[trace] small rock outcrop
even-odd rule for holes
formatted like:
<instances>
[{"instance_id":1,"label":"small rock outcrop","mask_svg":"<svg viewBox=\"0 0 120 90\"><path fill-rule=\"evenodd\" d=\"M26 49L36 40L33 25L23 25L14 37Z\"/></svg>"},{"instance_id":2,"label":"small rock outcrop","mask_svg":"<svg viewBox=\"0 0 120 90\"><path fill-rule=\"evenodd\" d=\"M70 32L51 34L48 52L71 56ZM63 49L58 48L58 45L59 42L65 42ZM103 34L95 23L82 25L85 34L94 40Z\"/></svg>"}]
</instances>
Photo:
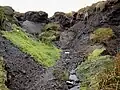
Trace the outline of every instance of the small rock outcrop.
<instances>
[{"instance_id":1,"label":"small rock outcrop","mask_svg":"<svg viewBox=\"0 0 120 90\"><path fill-rule=\"evenodd\" d=\"M55 12L55 13L50 19L51 22L56 22L60 24L61 25L63 26L61 27L70 27L70 20L71 22L70 18L68 18L66 14L62 12Z\"/></svg>"},{"instance_id":2,"label":"small rock outcrop","mask_svg":"<svg viewBox=\"0 0 120 90\"><path fill-rule=\"evenodd\" d=\"M23 22L24 20L24 13L16 12L15 11L15 15L14 15L17 19L19 22Z\"/></svg>"},{"instance_id":3,"label":"small rock outcrop","mask_svg":"<svg viewBox=\"0 0 120 90\"><path fill-rule=\"evenodd\" d=\"M7 15L12 16L14 15L14 9L12 7L8 6L3 6L4 13Z\"/></svg>"},{"instance_id":4,"label":"small rock outcrop","mask_svg":"<svg viewBox=\"0 0 120 90\"><path fill-rule=\"evenodd\" d=\"M26 20L34 22L45 23L49 22L48 21L48 14L45 12L41 11L37 12L33 11L29 11L24 14L24 19L23 17L24 21Z\"/></svg>"},{"instance_id":5,"label":"small rock outcrop","mask_svg":"<svg viewBox=\"0 0 120 90\"><path fill-rule=\"evenodd\" d=\"M8 6L0 6L0 29L4 30L9 31L12 29L11 26L13 24L17 24L18 26L18 21L17 20L14 16L14 9L12 7Z\"/></svg>"}]
</instances>

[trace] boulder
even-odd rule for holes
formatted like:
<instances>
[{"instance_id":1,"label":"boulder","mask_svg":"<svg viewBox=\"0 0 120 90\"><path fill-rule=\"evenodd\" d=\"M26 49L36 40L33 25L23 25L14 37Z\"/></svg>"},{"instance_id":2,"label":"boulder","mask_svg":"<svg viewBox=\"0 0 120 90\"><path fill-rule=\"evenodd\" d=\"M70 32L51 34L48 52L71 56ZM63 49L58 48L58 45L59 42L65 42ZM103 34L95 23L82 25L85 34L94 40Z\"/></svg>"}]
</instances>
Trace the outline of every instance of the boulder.
<instances>
[{"instance_id":1,"label":"boulder","mask_svg":"<svg viewBox=\"0 0 120 90\"><path fill-rule=\"evenodd\" d=\"M45 24L46 23L37 23L26 20L26 21L23 22L22 26L25 30L27 32L31 34L40 34L42 29L43 29L43 28Z\"/></svg>"},{"instance_id":2,"label":"boulder","mask_svg":"<svg viewBox=\"0 0 120 90\"><path fill-rule=\"evenodd\" d=\"M46 23L48 22L48 14L45 12L41 11L37 12L33 11L29 11L25 13L24 16L24 20L28 20L33 22Z\"/></svg>"}]
</instances>

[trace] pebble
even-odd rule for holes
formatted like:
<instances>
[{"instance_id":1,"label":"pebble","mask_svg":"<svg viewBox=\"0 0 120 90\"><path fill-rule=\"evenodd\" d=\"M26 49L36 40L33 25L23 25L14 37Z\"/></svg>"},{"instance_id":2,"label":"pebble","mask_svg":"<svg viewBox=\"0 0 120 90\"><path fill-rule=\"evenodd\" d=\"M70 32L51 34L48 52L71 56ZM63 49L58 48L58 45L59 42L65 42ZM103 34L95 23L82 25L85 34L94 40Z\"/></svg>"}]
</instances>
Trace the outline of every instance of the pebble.
<instances>
[{"instance_id":1,"label":"pebble","mask_svg":"<svg viewBox=\"0 0 120 90\"><path fill-rule=\"evenodd\" d=\"M74 85L74 82L72 81L66 81L67 85L68 84Z\"/></svg>"},{"instance_id":2,"label":"pebble","mask_svg":"<svg viewBox=\"0 0 120 90\"><path fill-rule=\"evenodd\" d=\"M70 54L70 52L66 51L65 54Z\"/></svg>"},{"instance_id":3,"label":"pebble","mask_svg":"<svg viewBox=\"0 0 120 90\"><path fill-rule=\"evenodd\" d=\"M70 75L69 78L69 80L75 81L79 81L79 80L76 75Z\"/></svg>"}]
</instances>

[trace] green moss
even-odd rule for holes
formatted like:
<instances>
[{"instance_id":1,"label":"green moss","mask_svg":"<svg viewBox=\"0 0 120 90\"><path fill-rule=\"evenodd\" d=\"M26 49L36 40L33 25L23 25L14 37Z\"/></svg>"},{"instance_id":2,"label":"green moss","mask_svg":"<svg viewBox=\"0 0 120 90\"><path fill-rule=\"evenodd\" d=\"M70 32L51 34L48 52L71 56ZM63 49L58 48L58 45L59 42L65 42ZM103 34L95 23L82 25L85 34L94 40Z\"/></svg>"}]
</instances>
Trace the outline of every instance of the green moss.
<instances>
[{"instance_id":1,"label":"green moss","mask_svg":"<svg viewBox=\"0 0 120 90\"><path fill-rule=\"evenodd\" d=\"M93 32L90 36L90 39L94 41L92 42L101 42L99 43L109 40L112 36L113 38L114 34L111 28L99 28Z\"/></svg>"},{"instance_id":2,"label":"green moss","mask_svg":"<svg viewBox=\"0 0 120 90\"><path fill-rule=\"evenodd\" d=\"M43 31L39 36L39 38L42 42L47 43L51 43L51 41L55 40L59 37L60 33L59 31L60 29L60 25L55 23L51 23L47 24L44 28Z\"/></svg>"},{"instance_id":3,"label":"green moss","mask_svg":"<svg viewBox=\"0 0 120 90\"><path fill-rule=\"evenodd\" d=\"M4 58L0 57L0 90L10 90L6 87L5 82L7 78L6 75L6 71L4 69L4 64L3 59Z\"/></svg>"},{"instance_id":4,"label":"green moss","mask_svg":"<svg viewBox=\"0 0 120 90\"><path fill-rule=\"evenodd\" d=\"M56 48L56 47L51 44L47 45L39 41L35 40L32 38L28 37L26 33L22 31L22 29L21 28L16 26L17 25L13 25L13 31L9 32L5 31L2 32L4 37L5 37L10 40L13 44L20 48L23 52L30 54L37 62L49 67L49 66L53 66L60 57L60 50Z\"/></svg>"}]
</instances>

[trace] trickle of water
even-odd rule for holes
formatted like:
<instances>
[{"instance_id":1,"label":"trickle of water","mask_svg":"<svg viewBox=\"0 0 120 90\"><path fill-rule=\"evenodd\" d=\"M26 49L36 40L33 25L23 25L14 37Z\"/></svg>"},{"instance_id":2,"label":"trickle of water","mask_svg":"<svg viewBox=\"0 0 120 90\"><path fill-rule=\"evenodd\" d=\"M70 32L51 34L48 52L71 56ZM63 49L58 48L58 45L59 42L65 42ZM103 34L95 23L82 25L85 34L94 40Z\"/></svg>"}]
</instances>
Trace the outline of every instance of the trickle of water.
<instances>
[{"instance_id":1,"label":"trickle of water","mask_svg":"<svg viewBox=\"0 0 120 90\"><path fill-rule=\"evenodd\" d=\"M65 82L69 85L68 86L70 85L71 86L69 90L79 90L80 89L79 86L80 82L79 84L79 80L76 75L76 71L75 70L71 70L70 73L69 80Z\"/></svg>"}]
</instances>

